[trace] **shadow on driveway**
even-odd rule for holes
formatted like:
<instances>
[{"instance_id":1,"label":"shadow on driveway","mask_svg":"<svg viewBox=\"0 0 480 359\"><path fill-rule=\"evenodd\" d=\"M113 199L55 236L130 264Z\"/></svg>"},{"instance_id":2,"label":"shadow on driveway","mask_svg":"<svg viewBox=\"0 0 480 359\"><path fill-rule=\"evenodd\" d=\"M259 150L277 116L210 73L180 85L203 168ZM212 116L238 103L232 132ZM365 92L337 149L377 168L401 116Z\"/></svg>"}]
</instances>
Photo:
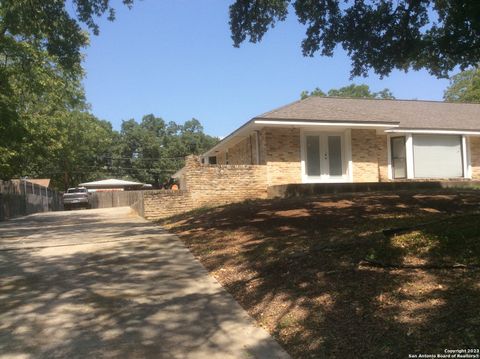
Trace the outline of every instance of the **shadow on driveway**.
<instances>
[{"instance_id":1,"label":"shadow on driveway","mask_svg":"<svg viewBox=\"0 0 480 359\"><path fill-rule=\"evenodd\" d=\"M0 303L0 355L42 358L124 357L129 358L289 358L286 354L264 330L257 328L243 310L199 264L177 238L130 214L127 208L42 214L14 220L0 225Z\"/></svg>"}]
</instances>

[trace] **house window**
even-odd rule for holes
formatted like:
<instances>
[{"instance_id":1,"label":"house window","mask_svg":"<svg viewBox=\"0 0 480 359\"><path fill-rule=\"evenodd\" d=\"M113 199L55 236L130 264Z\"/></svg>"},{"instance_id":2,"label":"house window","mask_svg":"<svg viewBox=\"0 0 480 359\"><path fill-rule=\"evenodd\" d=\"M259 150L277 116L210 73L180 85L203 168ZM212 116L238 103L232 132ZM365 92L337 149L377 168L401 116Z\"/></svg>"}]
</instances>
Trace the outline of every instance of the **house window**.
<instances>
[{"instance_id":1,"label":"house window","mask_svg":"<svg viewBox=\"0 0 480 359\"><path fill-rule=\"evenodd\" d=\"M320 176L320 140L319 136L306 136L306 162L307 166L306 170L308 176Z\"/></svg>"},{"instance_id":2,"label":"house window","mask_svg":"<svg viewBox=\"0 0 480 359\"><path fill-rule=\"evenodd\" d=\"M342 176L343 172L342 164L343 162L342 155L342 151L341 136L327 136L328 142L328 150L329 176Z\"/></svg>"},{"instance_id":3,"label":"house window","mask_svg":"<svg viewBox=\"0 0 480 359\"><path fill-rule=\"evenodd\" d=\"M462 151L462 137L451 135L423 135L413 135L413 150L414 172L415 178L448 178L463 177L464 173Z\"/></svg>"},{"instance_id":4,"label":"house window","mask_svg":"<svg viewBox=\"0 0 480 359\"><path fill-rule=\"evenodd\" d=\"M392 167L392 174L394 179L402 179L407 177L406 162L406 140L404 136L399 137L391 137L391 145Z\"/></svg>"},{"instance_id":5,"label":"house window","mask_svg":"<svg viewBox=\"0 0 480 359\"><path fill-rule=\"evenodd\" d=\"M215 156L210 156L208 159L208 163L213 165L217 164L217 157Z\"/></svg>"}]
</instances>

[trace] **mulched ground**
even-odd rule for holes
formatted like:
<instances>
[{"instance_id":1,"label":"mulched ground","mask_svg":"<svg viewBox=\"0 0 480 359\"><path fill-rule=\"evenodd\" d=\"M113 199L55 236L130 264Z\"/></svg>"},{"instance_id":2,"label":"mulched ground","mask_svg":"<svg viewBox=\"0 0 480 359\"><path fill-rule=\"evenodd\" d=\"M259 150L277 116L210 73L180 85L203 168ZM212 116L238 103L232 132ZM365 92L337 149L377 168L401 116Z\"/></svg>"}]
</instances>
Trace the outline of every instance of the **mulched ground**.
<instances>
[{"instance_id":1,"label":"mulched ground","mask_svg":"<svg viewBox=\"0 0 480 359\"><path fill-rule=\"evenodd\" d=\"M443 353L446 348L480 348L480 272L462 269L448 270L391 270L358 265L379 246L386 252L398 250L382 234L383 229L411 225L450 218L455 215L478 212L480 208L480 191L463 191L443 190L439 191L326 195L317 197L254 201L210 209L202 209L161 221L161 225L178 234L195 255L215 277L260 324L273 334L294 358L405 358L414 353ZM392 258L399 262L403 258Z\"/></svg>"}]
</instances>

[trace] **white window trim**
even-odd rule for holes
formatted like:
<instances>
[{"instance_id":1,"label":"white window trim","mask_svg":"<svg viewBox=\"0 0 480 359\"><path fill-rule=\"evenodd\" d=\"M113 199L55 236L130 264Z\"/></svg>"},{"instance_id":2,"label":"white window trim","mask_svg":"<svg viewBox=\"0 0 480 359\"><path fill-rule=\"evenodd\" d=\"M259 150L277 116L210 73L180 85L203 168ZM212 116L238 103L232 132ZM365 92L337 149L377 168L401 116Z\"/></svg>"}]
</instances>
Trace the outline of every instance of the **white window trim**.
<instances>
[{"instance_id":1,"label":"white window trim","mask_svg":"<svg viewBox=\"0 0 480 359\"><path fill-rule=\"evenodd\" d=\"M345 140L345 157L347 164L347 175L348 181L346 182L353 182L353 171L352 152L351 133L351 129L347 129L344 136Z\"/></svg>"},{"instance_id":2,"label":"white window trim","mask_svg":"<svg viewBox=\"0 0 480 359\"><path fill-rule=\"evenodd\" d=\"M420 131L404 132L400 130L398 131L393 130L388 132L387 137L387 149L388 163L387 167L388 177L389 180L395 180L393 177L392 157L391 148L391 138L396 136L392 134L405 135L406 141L406 155L407 175L407 179L423 179L421 178L416 178L414 172L413 140L413 134L444 134L457 135L462 134L461 140L462 150L462 157L463 177L459 178L472 179L472 171L471 158L470 141L469 137L464 134L453 131L442 131L432 132Z\"/></svg>"},{"instance_id":3,"label":"white window trim","mask_svg":"<svg viewBox=\"0 0 480 359\"><path fill-rule=\"evenodd\" d=\"M407 179L413 179L415 178L414 173L414 165L413 144L413 137L411 133L407 133L409 134L406 134L406 151L407 171Z\"/></svg>"},{"instance_id":4,"label":"white window trim","mask_svg":"<svg viewBox=\"0 0 480 359\"><path fill-rule=\"evenodd\" d=\"M462 135L462 155L464 174L464 178L468 179L472 179L472 171L471 158L470 139L468 136Z\"/></svg>"},{"instance_id":5,"label":"white window trim","mask_svg":"<svg viewBox=\"0 0 480 359\"><path fill-rule=\"evenodd\" d=\"M393 171L392 162L391 143L391 137L393 137L389 134L387 134L387 175L389 180L393 180Z\"/></svg>"}]
</instances>

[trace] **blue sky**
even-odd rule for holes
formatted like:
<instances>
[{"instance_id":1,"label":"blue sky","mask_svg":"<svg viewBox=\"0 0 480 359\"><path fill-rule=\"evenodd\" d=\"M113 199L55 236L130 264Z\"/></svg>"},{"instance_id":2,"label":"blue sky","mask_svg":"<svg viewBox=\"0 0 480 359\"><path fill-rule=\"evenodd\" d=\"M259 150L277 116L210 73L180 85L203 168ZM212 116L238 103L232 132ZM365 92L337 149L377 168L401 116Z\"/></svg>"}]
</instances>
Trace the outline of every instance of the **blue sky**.
<instances>
[{"instance_id":1,"label":"blue sky","mask_svg":"<svg viewBox=\"0 0 480 359\"><path fill-rule=\"evenodd\" d=\"M132 118L140 120L143 115L152 113L166 120L181 123L194 117L200 120L209 135L224 136L254 116L298 99L302 90L311 90L318 86L324 91L350 84L350 60L342 50L337 51L333 58L320 57L306 58L301 55L300 43L304 36L305 29L292 14L286 22L279 24L267 34L262 42L257 44L244 43L240 48L233 48L228 23L228 7L231 1L217 0L145 0L136 2L131 10L118 5L116 22L100 19L100 36L91 36L91 44L85 51L84 66L87 74L84 83L88 100L92 107L92 111L97 117L111 121L115 129L119 129L122 121ZM353 83L366 83L375 91L388 87L399 99L417 99L440 100L449 81L436 79L424 71L404 73L396 71L382 81L374 73L367 78L354 78Z\"/></svg>"}]
</instances>

